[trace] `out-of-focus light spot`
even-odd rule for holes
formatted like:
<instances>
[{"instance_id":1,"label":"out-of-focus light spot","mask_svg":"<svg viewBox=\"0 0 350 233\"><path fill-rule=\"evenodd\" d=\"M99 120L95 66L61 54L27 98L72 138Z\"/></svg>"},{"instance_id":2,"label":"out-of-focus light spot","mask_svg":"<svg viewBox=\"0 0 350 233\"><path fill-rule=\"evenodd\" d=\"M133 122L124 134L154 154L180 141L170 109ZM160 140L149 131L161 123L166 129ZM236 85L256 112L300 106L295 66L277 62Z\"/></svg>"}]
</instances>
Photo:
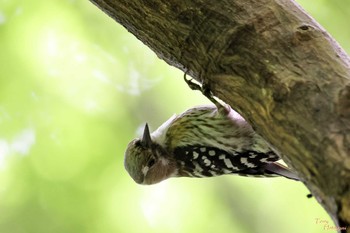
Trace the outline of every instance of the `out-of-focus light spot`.
<instances>
[{"instance_id":1,"label":"out-of-focus light spot","mask_svg":"<svg viewBox=\"0 0 350 233\"><path fill-rule=\"evenodd\" d=\"M128 46L124 46L123 45L122 50L125 54L129 54L130 52L130 50Z\"/></svg>"},{"instance_id":2,"label":"out-of-focus light spot","mask_svg":"<svg viewBox=\"0 0 350 233\"><path fill-rule=\"evenodd\" d=\"M152 227L163 228L168 230L165 232L181 232L182 222L184 221L182 204L186 204L186 198L179 192L173 189L173 187L166 181L148 188L144 196L140 200L140 204L141 210L148 224ZM168 211L164 211L165 208ZM175 219L174 216L178 216Z\"/></svg>"},{"instance_id":3,"label":"out-of-focus light spot","mask_svg":"<svg viewBox=\"0 0 350 233\"><path fill-rule=\"evenodd\" d=\"M44 74L35 76L39 80L40 84L63 100L76 107L91 114L96 114L108 111L115 103L116 92L113 87L117 83L121 81L115 77L120 69L119 61L104 50L85 41L85 35L83 31L76 30L74 22L68 20L70 16L67 13L67 21L58 20L54 17L48 15L46 20L35 18L28 22L28 25L16 34L25 34L27 39L32 46L24 48L35 54L36 56L29 58L33 68L40 67L36 70L44 71ZM116 68L111 71L108 67L112 67ZM90 53L98 54L91 57Z\"/></svg>"},{"instance_id":4,"label":"out-of-focus light spot","mask_svg":"<svg viewBox=\"0 0 350 233\"><path fill-rule=\"evenodd\" d=\"M117 85L116 88L119 91L127 93L130 95L138 96L143 92L141 91L147 90L153 87L158 83L160 82L161 78L157 78L153 77L152 78L148 77L142 77L140 72L131 64L129 69L129 73L127 77L125 78L128 80L126 85L125 86Z\"/></svg>"},{"instance_id":5,"label":"out-of-focus light spot","mask_svg":"<svg viewBox=\"0 0 350 233\"><path fill-rule=\"evenodd\" d=\"M75 60L80 63L82 63L86 61L87 59L85 54L81 54L77 53L76 55L75 53Z\"/></svg>"},{"instance_id":6,"label":"out-of-focus light spot","mask_svg":"<svg viewBox=\"0 0 350 233\"><path fill-rule=\"evenodd\" d=\"M7 120L11 120L12 117L10 115L1 105L0 108L0 123L2 123L6 121Z\"/></svg>"},{"instance_id":7,"label":"out-of-focus light spot","mask_svg":"<svg viewBox=\"0 0 350 233\"><path fill-rule=\"evenodd\" d=\"M137 70L133 69L132 69L129 76L130 80L129 85L130 89L128 89L128 93L132 95L139 95L141 91L140 90L139 80L140 78L140 74Z\"/></svg>"},{"instance_id":8,"label":"out-of-focus light spot","mask_svg":"<svg viewBox=\"0 0 350 233\"><path fill-rule=\"evenodd\" d=\"M23 8L21 7L17 7L15 13L16 16L21 15L23 12Z\"/></svg>"},{"instance_id":9,"label":"out-of-focus light spot","mask_svg":"<svg viewBox=\"0 0 350 233\"><path fill-rule=\"evenodd\" d=\"M52 139L56 144L57 145L62 145L62 141L60 137L58 136L57 132L53 132L49 135L50 139Z\"/></svg>"},{"instance_id":10,"label":"out-of-focus light spot","mask_svg":"<svg viewBox=\"0 0 350 233\"><path fill-rule=\"evenodd\" d=\"M4 24L6 22L6 18L3 12L0 12L0 24Z\"/></svg>"},{"instance_id":11,"label":"out-of-focus light spot","mask_svg":"<svg viewBox=\"0 0 350 233\"><path fill-rule=\"evenodd\" d=\"M29 152L31 147L35 142L35 131L32 129L24 129L23 131L16 135L14 139L11 141L3 139L0 139L0 169L4 167L5 163L6 157L14 153L22 154L23 155L27 155Z\"/></svg>"},{"instance_id":12,"label":"out-of-focus light spot","mask_svg":"<svg viewBox=\"0 0 350 233\"><path fill-rule=\"evenodd\" d=\"M57 56L58 52L58 47L57 34L56 36L55 31L48 31L46 35L45 45L46 49L48 55L54 57L52 56Z\"/></svg>"},{"instance_id":13,"label":"out-of-focus light spot","mask_svg":"<svg viewBox=\"0 0 350 233\"><path fill-rule=\"evenodd\" d=\"M8 155L9 151L9 145L7 141L5 140L0 140L0 169L4 167L5 161L5 157Z\"/></svg>"},{"instance_id":14,"label":"out-of-focus light spot","mask_svg":"<svg viewBox=\"0 0 350 233\"><path fill-rule=\"evenodd\" d=\"M163 183L158 184L151 189L145 196L143 200L141 200L141 208L144 215L146 219L150 226L156 226L156 224L160 219L162 214L162 210L163 206L166 206L167 199L168 190L167 183L165 182L161 182Z\"/></svg>"},{"instance_id":15,"label":"out-of-focus light spot","mask_svg":"<svg viewBox=\"0 0 350 233\"><path fill-rule=\"evenodd\" d=\"M107 77L105 73L104 73L100 70L96 70L96 69L92 71L93 78L94 76L95 78L103 83L109 84L111 82L109 78Z\"/></svg>"},{"instance_id":16,"label":"out-of-focus light spot","mask_svg":"<svg viewBox=\"0 0 350 233\"><path fill-rule=\"evenodd\" d=\"M28 153L31 147L35 142L35 131L32 129L25 129L15 137L15 138L11 144L11 148L13 151L23 155L29 154Z\"/></svg>"},{"instance_id":17,"label":"out-of-focus light spot","mask_svg":"<svg viewBox=\"0 0 350 233\"><path fill-rule=\"evenodd\" d=\"M93 111L97 109L98 105L96 101L94 100L87 100L85 103L85 109L88 111Z\"/></svg>"},{"instance_id":18,"label":"out-of-focus light spot","mask_svg":"<svg viewBox=\"0 0 350 233\"><path fill-rule=\"evenodd\" d=\"M31 98L36 101L40 99L39 98L37 94L35 93L37 92L32 91L30 94Z\"/></svg>"}]
</instances>

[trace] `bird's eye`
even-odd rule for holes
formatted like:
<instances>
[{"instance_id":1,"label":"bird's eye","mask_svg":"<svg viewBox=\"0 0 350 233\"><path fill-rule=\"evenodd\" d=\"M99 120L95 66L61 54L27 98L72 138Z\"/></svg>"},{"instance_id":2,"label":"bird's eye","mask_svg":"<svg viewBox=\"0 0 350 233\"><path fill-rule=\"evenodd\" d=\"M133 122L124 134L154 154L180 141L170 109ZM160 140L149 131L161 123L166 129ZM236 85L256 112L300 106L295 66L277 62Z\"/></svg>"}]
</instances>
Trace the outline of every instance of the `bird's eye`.
<instances>
[{"instance_id":1,"label":"bird's eye","mask_svg":"<svg viewBox=\"0 0 350 233\"><path fill-rule=\"evenodd\" d=\"M140 147L141 145L141 144L140 140L137 140L134 144L135 146Z\"/></svg>"},{"instance_id":2,"label":"bird's eye","mask_svg":"<svg viewBox=\"0 0 350 233\"><path fill-rule=\"evenodd\" d=\"M148 165L147 165L149 168L153 166L155 163L155 159L151 158L153 159L151 159L148 161Z\"/></svg>"}]
</instances>

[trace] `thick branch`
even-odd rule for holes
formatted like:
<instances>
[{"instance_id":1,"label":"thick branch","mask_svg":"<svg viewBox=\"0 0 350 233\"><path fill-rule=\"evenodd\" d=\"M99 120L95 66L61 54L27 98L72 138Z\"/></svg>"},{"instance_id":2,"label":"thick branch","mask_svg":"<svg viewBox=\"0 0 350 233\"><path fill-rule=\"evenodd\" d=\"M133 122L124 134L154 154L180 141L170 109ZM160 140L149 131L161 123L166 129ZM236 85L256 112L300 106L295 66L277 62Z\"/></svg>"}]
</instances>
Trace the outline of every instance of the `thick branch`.
<instances>
[{"instance_id":1,"label":"thick branch","mask_svg":"<svg viewBox=\"0 0 350 233\"><path fill-rule=\"evenodd\" d=\"M295 169L308 187L340 227L346 227L350 233L350 69L349 58L329 35L292 0L224 0L220 1L198 0L189 1L171 0L90 0L125 27L138 38L155 51L158 56L170 64L189 71L196 79L209 85L214 94L229 104L246 118L264 138L268 140L279 152L288 165Z\"/></svg>"}]
</instances>

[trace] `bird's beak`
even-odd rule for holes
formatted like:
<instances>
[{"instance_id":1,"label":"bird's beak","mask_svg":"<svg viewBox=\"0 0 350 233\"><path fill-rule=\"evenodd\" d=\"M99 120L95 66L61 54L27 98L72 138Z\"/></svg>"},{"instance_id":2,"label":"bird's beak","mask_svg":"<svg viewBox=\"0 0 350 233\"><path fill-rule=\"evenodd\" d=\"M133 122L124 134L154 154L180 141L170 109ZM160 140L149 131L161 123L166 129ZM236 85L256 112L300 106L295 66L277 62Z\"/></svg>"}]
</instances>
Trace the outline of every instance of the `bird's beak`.
<instances>
[{"instance_id":1,"label":"bird's beak","mask_svg":"<svg viewBox=\"0 0 350 233\"><path fill-rule=\"evenodd\" d=\"M146 147L150 147L152 142L151 136L149 130L149 129L147 122L144 129L142 140L141 141L142 145Z\"/></svg>"}]
</instances>

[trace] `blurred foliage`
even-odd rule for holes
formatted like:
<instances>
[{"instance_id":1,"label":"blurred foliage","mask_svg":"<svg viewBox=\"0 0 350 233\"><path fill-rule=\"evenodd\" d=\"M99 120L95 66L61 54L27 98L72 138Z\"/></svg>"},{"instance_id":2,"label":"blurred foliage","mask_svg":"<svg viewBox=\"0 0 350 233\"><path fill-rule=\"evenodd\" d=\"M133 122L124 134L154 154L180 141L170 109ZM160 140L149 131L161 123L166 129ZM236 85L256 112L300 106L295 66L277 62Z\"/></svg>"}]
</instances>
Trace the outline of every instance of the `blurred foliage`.
<instances>
[{"instance_id":1,"label":"blurred foliage","mask_svg":"<svg viewBox=\"0 0 350 233\"><path fill-rule=\"evenodd\" d=\"M0 0L0 228L0 233L56 233L97 232L101 233L168 232L243 232L270 232L323 232L323 225L316 224L316 219L330 220L325 212L314 199L307 199L308 190L302 184L280 178L270 179L255 179L228 176L208 179L173 179L154 186L137 186L123 169L123 154L128 142L138 135L145 121L155 128L175 113L179 113L192 106L209 102L198 93L190 90L181 79L182 73L161 61L144 45L88 1L78 0ZM312 1L299 1L349 52L350 31L347 26L347 20L350 14L350 2L341 0L318 0L317 5Z\"/></svg>"}]
</instances>

